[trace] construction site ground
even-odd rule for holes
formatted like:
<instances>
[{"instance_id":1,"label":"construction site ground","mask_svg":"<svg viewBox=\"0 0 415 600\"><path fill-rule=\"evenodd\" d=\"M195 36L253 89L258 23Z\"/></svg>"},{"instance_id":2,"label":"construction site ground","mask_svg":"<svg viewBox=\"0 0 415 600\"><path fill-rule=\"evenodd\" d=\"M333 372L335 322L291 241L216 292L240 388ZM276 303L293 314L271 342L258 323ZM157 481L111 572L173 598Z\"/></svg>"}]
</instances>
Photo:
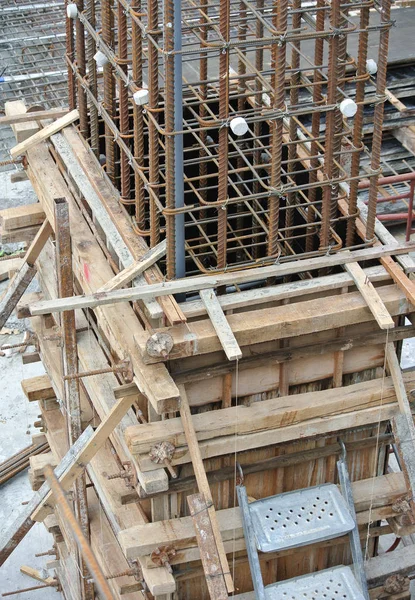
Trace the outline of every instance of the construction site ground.
<instances>
[{"instance_id":1,"label":"construction site ground","mask_svg":"<svg viewBox=\"0 0 415 600\"><path fill-rule=\"evenodd\" d=\"M42 374L45 371L41 362L23 365L21 355L17 349L0 358L0 378L2 390L2 400L0 406L0 463L31 444L31 435L37 431L34 427L39 411L37 403L29 402L23 392L21 386L22 379ZM42 524L37 524L25 538L13 554L3 566L0 581L0 593L38 585L36 581L21 573L19 568L23 565L31 566L39 571L43 569L47 561L53 558L49 556L35 557L35 554L48 551L52 547L53 539ZM1 486L0 522L4 525L13 519L21 507L21 503L30 499L33 493L25 470ZM29 181L11 183L9 171L0 173L0 188L2 192L0 200L0 209L36 202L36 197ZM0 345L17 343L22 341L28 322L18 320L13 314L4 328L13 332L0 335ZM54 590L44 589L30 592L30 598L46 600L58 599L62 595ZM2 294L10 281L0 282L0 294ZM29 597L23 593L13 596L18 600ZM7 250L17 250L17 245L6 245ZM31 285L36 289L37 281Z\"/></svg>"}]
</instances>

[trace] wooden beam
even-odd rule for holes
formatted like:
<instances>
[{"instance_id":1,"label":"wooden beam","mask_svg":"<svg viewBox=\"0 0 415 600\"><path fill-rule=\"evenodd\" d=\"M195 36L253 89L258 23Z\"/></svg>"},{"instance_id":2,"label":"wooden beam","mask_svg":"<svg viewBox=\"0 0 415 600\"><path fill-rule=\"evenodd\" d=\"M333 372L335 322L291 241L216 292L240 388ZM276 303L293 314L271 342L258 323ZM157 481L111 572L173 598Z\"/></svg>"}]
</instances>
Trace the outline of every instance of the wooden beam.
<instances>
[{"instance_id":1,"label":"wooden beam","mask_svg":"<svg viewBox=\"0 0 415 600\"><path fill-rule=\"evenodd\" d=\"M221 343L223 349L229 361L239 360L242 356L242 353L230 326L222 309L214 290L212 289L200 290L200 296L215 330Z\"/></svg>"},{"instance_id":2,"label":"wooden beam","mask_svg":"<svg viewBox=\"0 0 415 600\"><path fill-rule=\"evenodd\" d=\"M388 312L378 293L358 263L350 263L345 265L346 270L352 278L363 297L381 329L390 329L396 325Z\"/></svg>"},{"instance_id":3,"label":"wooden beam","mask_svg":"<svg viewBox=\"0 0 415 600\"><path fill-rule=\"evenodd\" d=\"M7 526L0 535L0 567L12 553L28 532L33 526L35 521L32 517L32 513L39 508L50 494L50 488L48 483L44 483L38 492L36 492L30 501L19 513L12 523ZM70 449L55 470L56 476L60 478L67 472L74 468L83 469L78 463L83 447L89 443L94 435L93 429L89 426Z\"/></svg>"},{"instance_id":4,"label":"wooden beam","mask_svg":"<svg viewBox=\"0 0 415 600\"><path fill-rule=\"evenodd\" d=\"M393 404L397 411L397 398L392 378L388 376L385 380L377 379L348 386L342 388L317 391L268 399L250 406L238 407L230 407L225 409L195 414L192 418L192 428L199 442L211 442L212 448L219 438L227 439L230 450L235 433L236 422L238 427L237 437L266 431L278 431L278 435L274 435L274 443L279 443L284 429L298 424L303 427L302 437L308 437L307 423L319 419L326 420L330 417L342 414L349 414L351 420L353 415L362 410ZM177 456L173 456L173 461L180 460L184 448L189 444L189 436L185 429L185 422L180 418L174 418L163 421L136 425L126 429L125 435L128 444L134 455L148 454L155 443L166 441L175 444ZM410 390L415 381L415 374L406 374L406 385Z\"/></svg>"},{"instance_id":5,"label":"wooden beam","mask_svg":"<svg viewBox=\"0 0 415 600\"><path fill-rule=\"evenodd\" d=\"M233 583L217 520L211 492L199 447L198 441L194 427L191 413L184 386L180 386L180 416L189 450L196 479L198 486L199 492L203 494L207 507L207 514L209 518L214 539L221 566L221 573L217 573L218 579L222 577L229 594L233 594L234 588Z\"/></svg>"},{"instance_id":6,"label":"wooden beam","mask_svg":"<svg viewBox=\"0 0 415 600\"><path fill-rule=\"evenodd\" d=\"M45 220L41 226L30 246L28 249L24 258L25 262L33 266L35 262L43 248L46 242L49 238L52 232L52 228L48 220Z\"/></svg>"},{"instance_id":7,"label":"wooden beam","mask_svg":"<svg viewBox=\"0 0 415 600\"><path fill-rule=\"evenodd\" d=\"M22 114L8 115L0 117L0 125L8 125L13 126L19 124L26 123L30 121L39 121L47 119L54 119L65 116L69 112L67 108L55 108L55 109L26 112ZM5 103L8 104L13 104L11 103Z\"/></svg>"},{"instance_id":8,"label":"wooden beam","mask_svg":"<svg viewBox=\"0 0 415 600\"><path fill-rule=\"evenodd\" d=\"M415 248L415 242L376 247L350 252L344 252L333 255L300 260L285 264L254 268L249 270L230 272L213 276L204 276L191 278L151 285L144 289L115 290L111 292L97 293L87 296L78 296L69 300L61 299L39 302L31 306L31 315L38 315L82 308L94 308L102 305L143 299L219 287L223 285L231 285L262 280L272 277L281 277L360 261L378 259L384 256L407 253Z\"/></svg>"},{"instance_id":9,"label":"wooden beam","mask_svg":"<svg viewBox=\"0 0 415 600\"><path fill-rule=\"evenodd\" d=\"M407 480L408 485L412 491L412 499L415 495L415 457L414 453L415 443L415 428L411 408L408 400L407 393L403 376L393 343L389 342L386 346L386 358L395 390L400 410L400 414L395 416L392 422L392 427L395 437L395 441L401 460L401 466ZM415 503L413 499L411 502L413 508L415 508Z\"/></svg>"},{"instance_id":10,"label":"wooden beam","mask_svg":"<svg viewBox=\"0 0 415 600\"><path fill-rule=\"evenodd\" d=\"M346 294L317 298L270 308L259 308L249 311L230 314L227 319L234 335L241 348L255 344L331 330L339 327L371 322L373 316L360 292L352 292ZM205 319L192 322L190 328L184 325L173 328L158 329L162 333L168 333L174 342L168 357L170 361L187 357L221 351L222 347L212 323ZM389 313L393 316L410 313L411 308L400 289L393 285L376 288ZM143 332L136 336L136 342L145 364L160 363L167 358L150 356L147 351L148 332Z\"/></svg>"},{"instance_id":11,"label":"wooden beam","mask_svg":"<svg viewBox=\"0 0 415 600\"><path fill-rule=\"evenodd\" d=\"M32 136L38 131L39 127L38 125L32 117L31 117L22 123L17 122L11 125L14 134L17 142L18 143L22 142ZM21 117L25 117L31 115L31 113L27 113L27 109L24 101L20 100L10 101L5 103L5 118L9 118L13 119Z\"/></svg>"},{"instance_id":12,"label":"wooden beam","mask_svg":"<svg viewBox=\"0 0 415 600\"><path fill-rule=\"evenodd\" d=\"M196 536L192 517L182 517L180 518L133 526L118 533L118 539L127 559L149 555L155 548L165 545L172 545L178 549L177 557L172 559L172 564L186 562L190 556L185 554L184 549L196 548ZM367 523L369 515L366 511L371 508L375 511L384 511L385 506L390 506L408 492L403 473L392 473L351 483L359 524ZM228 548L228 552L232 552L232 546L235 540L242 540L242 549L244 546L243 538L242 519L239 507L216 511L221 537ZM193 560L201 560L196 549L196 556L192 555Z\"/></svg>"},{"instance_id":13,"label":"wooden beam","mask_svg":"<svg viewBox=\"0 0 415 600\"><path fill-rule=\"evenodd\" d=\"M36 376L31 378L23 379L21 382L21 386L25 395L29 401L36 401L48 399L55 398L55 393L48 375L44 374L45 375Z\"/></svg>"},{"instance_id":14,"label":"wooden beam","mask_svg":"<svg viewBox=\"0 0 415 600\"><path fill-rule=\"evenodd\" d=\"M38 203L8 208L0 211L0 222L3 228L7 230L12 230L35 225L41 225L45 219L45 214L40 204Z\"/></svg>"},{"instance_id":15,"label":"wooden beam","mask_svg":"<svg viewBox=\"0 0 415 600\"><path fill-rule=\"evenodd\" d=\"M15 275L11 281L9 286L0 302L0 330L2 329L21 297L36 274L36 268L25 262L19 271Z\"/></svg>"},{"instance_id":16,"label":"wooden beam","mask_svg":"<svg viewBox=\"0 0 415 600\"><path fill-rule=\"evenodd\" d=\"M217 297L223 311L261 305L265 303L277 302L286 299L302 297L311 294L321 294L325 292L352 286L354 282L353 278L346 272L331 275L300 280L276 285L229 293ZM202 301L197 299L181 303L180 307L187 318L192 318L205 315L206 309ZM389 274L381 265L364 269L364 274L372 283L385 281L389 280Z\"/></svg>"},{"instance_id":17,"label":"wooden beam","mask_svg":"<svg viewBox=\"0 0 415 600\"><path fill-rule=\"evenodd\" d=\"M152 248L139 259L123 270L98 290L98 292L110 291L124 287L164 256L166 252L166 241L164 240Z\"/></svg>"},{"instance_id":18,"label":"wooden beam","mask_svg":"<svg viewBox=\"0 0 415 600\"><path fill-rule=\"evenodd\" d=\"M11 148L10 153L13 159L27 152L31 148L43 141L47 140L51 136L79 119L79 113L77 109L75 109L45 127L24 141Z\"/></svg>"},{"instance_id":19,"label":"wooden beam","mask_svg":"<svg viewBox=\"0 0 415 600\"><path fill-rule=\"evenodd\" d=\"M209 506L204 498L203 494L194 494L187 497L187 500L194 525L196 533L196 537L200 553L208 589L211 600L228 600L228 592L223 578L217 576L221 571L221 564L208 511Z\"/></svg>"}]
</instances>

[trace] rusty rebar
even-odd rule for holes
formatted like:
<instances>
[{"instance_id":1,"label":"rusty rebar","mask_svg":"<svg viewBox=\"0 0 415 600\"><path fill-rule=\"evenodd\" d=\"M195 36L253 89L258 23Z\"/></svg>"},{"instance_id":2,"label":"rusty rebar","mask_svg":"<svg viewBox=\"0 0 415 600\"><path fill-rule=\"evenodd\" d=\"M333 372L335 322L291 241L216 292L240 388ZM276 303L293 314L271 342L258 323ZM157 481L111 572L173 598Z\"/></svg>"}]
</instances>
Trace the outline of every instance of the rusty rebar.
<instances>
[{"instance_id":1,"label":"rusty rebar","mask_svg":"<svg viewBox=\"0 0 415 600\"><path fill-rule=\"evenodd\" d=\"M98 146L97 114L101 117L105 131L106 170L133 219L136 234L149 237L150 246L167 236L165 272L169 279L179 276L177 254L186 248L189 274L255 266L256 261L272 262L279 254L311 256L357 244L354 234L360 155L362 151L362 125L367 77L364 59L372 2L342 3L336 0L329 4L321 0L309 8L299 2L252 0L185 0L178 5L176 1L103 0L101 4L102 30L97 30L90 0L84 0L86 11L79 17L86 31L87 75L79 68L78 51L67 64L88 99L91 145ZM372 176L376 179L376 135L381 133L382 66L379 62ZM346 121L339 110L340 101L356 88L357 116ZM93 49L102 50L108 62L94 84L91 59ZM370 22L370 30L379 29L382 41L381 52L386 51L390 15L383 13L380 26ZM248 122L248 132L240 139L230 132L231 119L240 115ZM360 40L357 64L347 54L347 39L354 31ZM132 103L133 92L148 85L150 102L143 107ZM314 58L302 50L302 41L314 42ZM349 11L360 11L360 23L349 17ZM271 64L264 62L264 53L271 53ZM329 48L328 61L322 50L326 42ZM185 217L185 236L179 228ZM374 218L371 206L368 231ZM179 80L182 64L184 69L181 88ZM347 194L342 183L347 183L351 192ZM183 18L174 13L179 5Z\"/></svg>"},{"instance_id":2,"label":"rusty rebar","mask_svg":"<svg viewBox=\"0 0 415 600\"><path fill-rule=\"evenodd\" d=\"M66 36L66 56L69 61L73 62L75 57L74 44L74 35L73 20L67 16L66 11L67 5L71 3L72 0L65 0L65 8L64 6L65 14ZM74 73L68 64L67 72L68 82L68 99L69 107L72 111L76 106L76 89Z\"/></svg>"},{"instance_id":3,"label":"rusty rebar","mask_svg":"<svg viewBox=\"0 0 415 600\"><path fill-rule=\"evenodd\" d=\"M367 241L372 241L374 237L378 188L378 181L381 156L382 138L382 129L384 110L385 92L386 84L388 51L391 7L391 0L382 0L381 5L381 23L386 26L380 31L376 85L376 95L373 122L373 128L371 169L372 173L370 181L368 208L366 227L366 237Z\"/></svg>"},{"instance_id":4,"label":"rusty rebar","mask_svg":"<svg viewBox=\"0 0 415 600\"><path fill-rule=\"evenodd\" d=\"M369 7L361 9L360 20L360 28L362 32L359 37L358 59L357 74L360 78L356 85L356 95L355 100L358 105L357 113L354 120L353 139L353 145L355 149L359 149L362 143L363 121L364 110L363 103L365 95L365 87L366 83L363 77L366 73L366 65L369 33L367 29L369 24ZM351 166L350 175L352 179L350 183L348 207L350 217L347 224L346 242L346 246L350 246L354 244L355 238L357 201L358 187L359 180L357 178L360 168L360 160L361 152L354 152L351 159Z\"/></svg>"},{"instance_id":5,"label":"rusty rebar","mask_svg":"<svg viewBox=\"0 0 415 600\"><path fill-rule=\"evenodd\" d=\"M143 50L142 37L141 30L135 19L132 19L131 27L132 37L132 76L137 88L142 88L143 84L143 58L142 54ZM144 126L144 117L142 108L133 103L133 123L134 145L134 155L135 159L140 166L144 166L145 149ZM135 203L135 220L139 229L144 231L145 227L145 210L146 212L144 183L142 179L136 171L134 171ZM141 13L141 2L136 0L133 9L135 13Z\"/></svg>"},{"instance_id":6,"label":"rusty rebar","mask_svg":"<svg viewBox=\"0 0 415 600\"><path fill-rule=\"evenodd\" d=\"M96 98L97 95L97 67L94 58L96 51L96 44L94 38L88 34L86 42L86 58L88 78L88 87ZM92 150L97 157L99 156L99 134L98 111L93 102L89 100L88 104L90 117L89 116L90 136L90 145ZM89 23L95 28L96 23L95 0L86 0L86 8L85 13Z\"/></svg>"},{"instance_id":7,"label":"rusty rebar","mask_svg":"<svg viewBox=\"0 0 415 600\"><path fill-rule=\"evenodd\" d=\"M271 195L269 201L269 225L268 248L268 255L272 256L277 254L279 246L278 242L280 211L280 199L282 195L282 162L283 140L283 122L282 118L278 118L271 121L271 125L272 148L271 153L272 157L270 182L271 186ZM286 58L286 41L285 34L287 30L288 18L288 0L279 0L273 5L276 6L274 20L274 27L281 33L277 44L273 44L272 55L273 85L274 89L273 108L277 111L285 112L285 80Z\"/></svg>"},{"instance_id":8,"label":"rusty rebar","mask_svg":"<svg viewBox=\"0 0 415 600\"><path fill-rule=\"evenodd\" d=\"M85 34L84 25L80 19L76 19L76 52L78 72L83 79L86 74ZM86 94L80 81L78 81L77 91L79 116L80 122L80 130L83 136L87 139L89 132L88 107ZM77 9L79 13L82 13L84 9L84 0L76 0Z\"/></svg>"},{"instance_id":9,"label":"rusty rebar","mask_svg":"<svg viewBox=\"0 0 415 600\"><path fill-rule=\"evenodd\" d=\"M110 61L103 66L104 77L103 75L104 85L104 107L111 118L115 119L115 81L113 75L113 67ZM102 39L109 48L113 49L114 45L114 18L112 8L113 0L101 0ZM105 123L105 145L106 171L113 184L116 179L115 166L115 150L114 137L110 128Z\"/></svg>"},{"instance_id":10,"label":"rusty rebar","mask_svg":"<svg viewBox=\"0 0 415 600\"><path fill-rule=\"evenodd\" d=\"M174 80L174 56L173 52L174 48L174 0L165 0L164 5L164 52L165 74L165 129L166 133L165 144L165 165L166 207L173 210L175 206L175 150L174 127L174 103L175 99ZM172 214L167 214L166 219L167 253L167 277L172 280L175 276L176 240L175 219Z\"/></svg>"},{"instance_id":11,"label":"rusty rebar","mask_svg":"<svg viewBox=\"0 0 415 600\"><path fill-rule=\"evenodd\" d=\"M228 196L228 128L229 106L229 49L228 45L230 32L230 0L220 0L219 9L219 28L222 46L220 51L219 64L219 119L220 123L218 137L218 202L223 204L218 208L217 219L217 267L221 269L225 268L227 261L227 212L226 203Z\"/></svg>"},{"instance_id":12,"label":"rusty rebar","mask_svg":"<svg viewBox=\"0 0 415 600\"><path fill-rule=\"evenodd\" d=\"M127 17L123 5L117 2L117 18L118 50L117 59L121 69L126 75L128 72L128 51L127 28ZM127 148L130 144L129 137L129 109L128 88L122 79L118 78L119 121L119 127L120 133L124 138ZM130 168L128 155L121 149L120 154L121 200L127 204L130 200L131 187L130 182Z\"/></svg>"},{"instance_id":13,"label":"rusty rebar","mask_svg":"<svg viewBox=\"0 0 415 600\"><path fill-rule=\"evenodd\" d=\"M313 139L311 146L310 153L313 158L310 159L310 164L311 170L309 176L309 180L311 184L316 184L318 177L318 169L320 165L319 160L317 155L319 150L317 142L313 141L318 137L320 130L321 112L315 112L312 116L311 134ZM322 91L323 75L320 69L314 70L314 77L313 100L314 104L320 104L322 101ZM314 204L317 198L317 187L312 187L309 192L309 200L310 204L307 211L307 224L312 225L315 219ZM319 66L323 65L324 42L323 38L318 38L315 40L314 57L314 65ZM324 0L317 0L317 8L319 9L316 16L316 33L324 30L325 14L323 10L325 4ZM307 230L308 234L306 241L306 251L311 252L314 246L313 229L311 228Z\"/></svg>"},{"instance_id":14,"label":"rusty rebar","mask_svg":"<svg viewBox=\"0 0 415 600\"><path fill-rule=\"evenodd\" d=\"M150 197L150 244L152 247L158 243L160 239L160 216L156 201L159 197L160 165L160 155L159 134L157 130L157 126L159 119L159 62L157 45L159 36L158 31L158 0L148 0L148 27L151 34L148 40L148 66L149 88L149 108L152 112L153 118L148 122L149 136L149 183L154 195Z\"/></svg>"}]
</instances>

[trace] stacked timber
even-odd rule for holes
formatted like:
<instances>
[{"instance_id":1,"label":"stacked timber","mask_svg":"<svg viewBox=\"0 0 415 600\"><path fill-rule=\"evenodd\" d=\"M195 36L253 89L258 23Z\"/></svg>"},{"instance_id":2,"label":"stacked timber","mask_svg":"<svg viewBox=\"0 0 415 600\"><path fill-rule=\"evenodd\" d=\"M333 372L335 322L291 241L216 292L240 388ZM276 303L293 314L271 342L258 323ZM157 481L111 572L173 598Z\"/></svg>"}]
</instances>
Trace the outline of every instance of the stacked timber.
<instances>
[{"instance_id":1,"label":"stacked timber","mask_svg":"<svg viewBox=\"0 0 415 600\"><path fill-rule=\"evenodd\" d=\"M22 295L16 310L21 317L29 317L47 376L22 382L28 399L39 402L42 426L52 453L45 458L56 468L63 490L73 489L74 510L79 489L72 484L84 475L88 543L115 599L207 599L206 547L202 544L187 504L196 492L203 494L209 516L209 540L216 543L218 572L226 588L251 597L252 584L239 506L235 506L235 462L242 464L248 495L256 499L329 482L337 483L336 459L341 450L338 437L345 443L360 536L368 558L366 572L372 598L409 598L406 588L398 595L385 591L385 581L396 572L396 563L375 556L379 538L397 531L405 515L405 533L415 531L412 502L415 481L409 443L414 428L408 398L415 385L415 372L401 373L393 345L414 336L414 308L414 285L402 268L415 268L407 254L412 245L399 245L378 225L378 245L340 257L320 257L314 262L298 262L290 275L307 274L296 281L280 281L282 264L274 267L272 284L216 297L209 289L222 283L220 277L193 301L177 303L173 294L181 284L194 294L202 289L202 279L166 283L143 238L137 237L130 219L74 127L69 127L27 148L27 172L57 243L47 235L34 262L42 294ZM54 534L58 560L53 569L68 599L78 600L88 591L89 579L80 577L81 562L72 526L52 497L47 481L40 489L23 522L44 521ZM340 538L297 550L261 556L265 584L351 561L348 540ZM68 436L73 395L79 397L79 419L82 433L74 443ZM59 198L67 201L70 245L63 243L58 223ZM386 470L390 447L396 447L403 470L394 474ZM407 551L402 570L406 576L415 564L415 552ZM40 460L32 461L33 485L42 484ZM69 249L73 271L63 271L62 252ZM75 298L63 293L69 274ZM70 362L67 348L75 347L75 358ZM329 266L337 268L332 274L323 274Z\"/></svg>"}]
</instances>

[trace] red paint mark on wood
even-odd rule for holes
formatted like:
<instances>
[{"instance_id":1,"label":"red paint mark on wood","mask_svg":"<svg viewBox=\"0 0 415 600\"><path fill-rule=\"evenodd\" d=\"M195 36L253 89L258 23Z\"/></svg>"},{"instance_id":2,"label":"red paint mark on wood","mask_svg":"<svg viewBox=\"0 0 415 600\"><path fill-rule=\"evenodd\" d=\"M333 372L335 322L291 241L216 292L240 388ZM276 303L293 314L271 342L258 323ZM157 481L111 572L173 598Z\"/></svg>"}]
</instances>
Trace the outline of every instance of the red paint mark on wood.
<instances>
[{"instance_id":1,"label":"red paint mark on wood","mask_svg":"<svg viewBox=\"0 0 415 600\"><path fill-rule=\"evenodd\" d=\"M83 271L85 280L89 283L90 281L90 272L89 267L87 263L84 263L83 266Z\"/></svg>"}]
</instances>

